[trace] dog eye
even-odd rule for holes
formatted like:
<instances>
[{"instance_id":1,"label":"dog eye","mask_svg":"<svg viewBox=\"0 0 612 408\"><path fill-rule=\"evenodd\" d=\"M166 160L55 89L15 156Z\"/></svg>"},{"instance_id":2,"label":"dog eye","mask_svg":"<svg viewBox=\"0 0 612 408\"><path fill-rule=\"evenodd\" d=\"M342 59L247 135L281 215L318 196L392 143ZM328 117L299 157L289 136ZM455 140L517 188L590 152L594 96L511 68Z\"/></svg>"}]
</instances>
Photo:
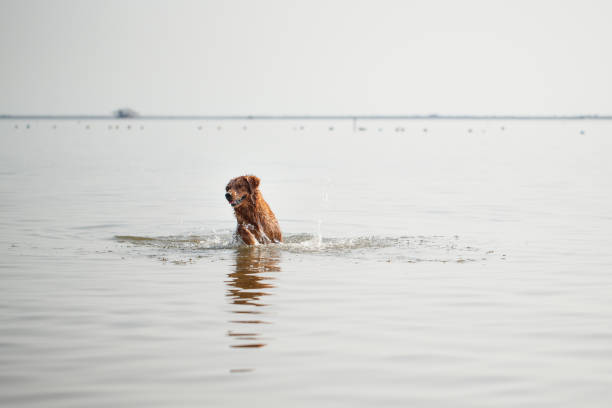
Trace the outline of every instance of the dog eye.
<instances>
[{"instance_id":1,"label":"dog eye","mask_svg":"<svg viewBox=\"0 0 612 408\"><path fill-rule=\"evenodd\" d=\"M226 186L226 191L229 191L229 186Z\"/></svg>"}]
</instances>

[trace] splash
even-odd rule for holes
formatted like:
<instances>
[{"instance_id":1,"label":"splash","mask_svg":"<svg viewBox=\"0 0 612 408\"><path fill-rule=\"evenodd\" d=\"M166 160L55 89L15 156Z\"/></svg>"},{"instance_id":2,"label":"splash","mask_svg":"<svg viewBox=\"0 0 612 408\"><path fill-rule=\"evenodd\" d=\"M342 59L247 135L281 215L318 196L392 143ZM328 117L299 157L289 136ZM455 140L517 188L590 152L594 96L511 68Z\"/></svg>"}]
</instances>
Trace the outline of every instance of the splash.
<instances>
[{"instance_id":1,"label":"splash","mask_svg":"<svg viewBox=\"0 0 612 408\"><path fill-rule=\"evenodd\" d=\"M452 262L461 263L485 260L492 257L495 251L488 249L481 249L464 242L457 236L364 236L338 238L321 236L320 231L315 234L286 234L282 243L268 244L281 251L294 254L306 254L344 257L348 259L366 259L390 262ZM115 241L134 251L145 253L149 250L149 255L167 261L172 255L190 256L189 260L205 257L213 257L224 250L236 249L243 246L230 231L200 235L186 235L151 237L124 235L114 237Z\"/></svg>"}]
</instances>

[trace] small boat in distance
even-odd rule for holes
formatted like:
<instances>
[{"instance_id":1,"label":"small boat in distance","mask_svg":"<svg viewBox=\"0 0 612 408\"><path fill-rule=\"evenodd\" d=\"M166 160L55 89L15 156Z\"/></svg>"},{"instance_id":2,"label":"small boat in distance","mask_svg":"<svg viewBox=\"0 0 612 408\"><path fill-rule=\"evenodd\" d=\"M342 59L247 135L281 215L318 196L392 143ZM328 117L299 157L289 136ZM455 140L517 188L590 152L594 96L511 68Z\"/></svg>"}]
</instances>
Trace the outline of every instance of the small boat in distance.
<instances>
[{"instance_id":1,"label":"small boat in distance","mask_svg":"<svg viewBox=\"0 0 612 408\"><path fill-rule=\"evenodd\" d=\"M114 111L113 114L114 117L119 119L130 118L134 118L139 116L139 114L135 111L129 108L122 108Z\"/></svg>"}]
</instances>

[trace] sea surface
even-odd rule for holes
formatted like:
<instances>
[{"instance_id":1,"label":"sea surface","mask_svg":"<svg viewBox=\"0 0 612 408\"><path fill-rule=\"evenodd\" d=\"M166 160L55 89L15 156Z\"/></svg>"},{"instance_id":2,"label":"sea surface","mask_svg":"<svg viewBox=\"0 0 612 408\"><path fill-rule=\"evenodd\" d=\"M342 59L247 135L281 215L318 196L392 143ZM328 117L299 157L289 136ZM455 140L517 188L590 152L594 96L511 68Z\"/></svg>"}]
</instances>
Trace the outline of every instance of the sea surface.
<instances>
[{"instance_id":1,"label":"sea surface","mask_svg":"<svg viewBox=\"0 0 612 408\"><path fill-rule=\"evenodd\" d=\"M4 407L409 407L612 407L612 121L363 120L359 121L303 120L156 121L152 120L0 120L0 405ZM234 239L235 219L223 193L228 179L247 173L260 177L262 194L276 214L286 239L283 243L245 248Z\"/></svg>"}]
</instances>

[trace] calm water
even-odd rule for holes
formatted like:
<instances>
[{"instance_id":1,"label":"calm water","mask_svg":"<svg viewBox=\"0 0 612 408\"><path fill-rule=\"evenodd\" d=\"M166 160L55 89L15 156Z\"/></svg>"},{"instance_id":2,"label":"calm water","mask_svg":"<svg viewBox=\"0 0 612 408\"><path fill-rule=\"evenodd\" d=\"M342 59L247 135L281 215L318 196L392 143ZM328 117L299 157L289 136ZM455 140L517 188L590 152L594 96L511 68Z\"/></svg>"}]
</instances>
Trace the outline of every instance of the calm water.
<instances>
[{"instance_id":1,"label":"calm water","mask_svg":"<svg viewBox=\"0 0 612 408\"><path fill-rule=\"evenodd\" d=\"M178 121L11 122L0 120L0 405L9 407L346 406L492 407L609 407L612 400L612 123L603 121L525 122L445 121L363 121L354 133L351 122L200 122ZM262 193L277 215L287 242L254 248L237 247L231 236L236 222L223 194L226 181L245 172L260 176Z\"/></svg>"}]
</instances>

